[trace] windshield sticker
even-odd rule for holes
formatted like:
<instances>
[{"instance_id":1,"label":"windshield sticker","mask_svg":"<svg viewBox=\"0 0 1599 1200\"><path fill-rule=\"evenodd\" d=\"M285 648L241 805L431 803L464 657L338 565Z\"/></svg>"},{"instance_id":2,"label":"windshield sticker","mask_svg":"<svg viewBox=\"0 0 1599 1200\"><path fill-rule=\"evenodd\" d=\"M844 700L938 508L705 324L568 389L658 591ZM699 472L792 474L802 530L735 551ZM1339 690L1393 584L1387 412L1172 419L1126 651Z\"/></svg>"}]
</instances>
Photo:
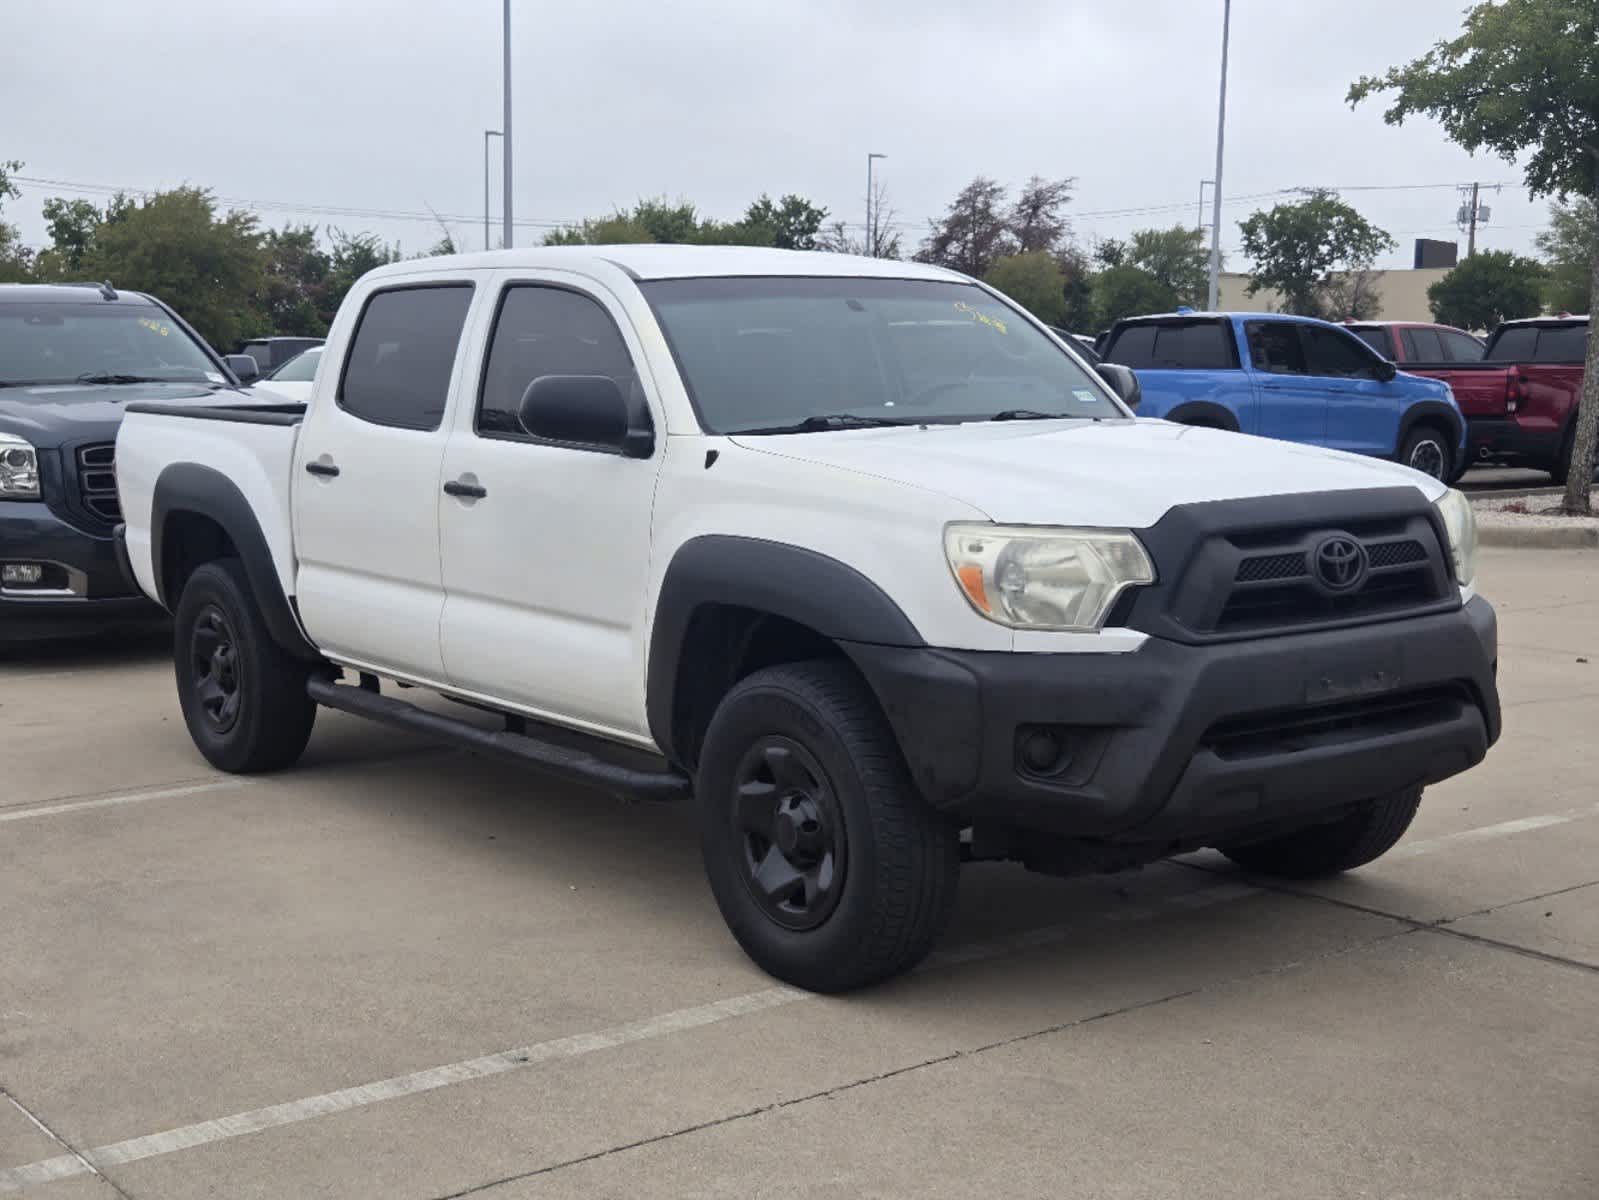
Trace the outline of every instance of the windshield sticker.
<instances>
[{"instance_id":1,"label":"windshield sticker","mask_svg":"<svg viewBox=\"0 0 1599 1200\"><path fill-rule=\"evenodd\" d=\"M224 376L218 372L206 371L205 378L210 382L221 384L226 382Z\"/></svg>"},{"instance_id":2,"label":"windshield sticker","mask_svg":"<svg viewBox=\"0 0 1599 1200\"><path fill-rule=\"evenodd\" d=\"M1003 335L1008 333L1007 324L1002 320L985 314L963 301L955 301L954 306L957 311L969 316L978 322L995 330Z\"/></svg>"},{"instance_id":3,"label":"windshield sticker","mask_svg":"<svg viewBox=\"0 0 1599 1200\"><path fill-rule=\"evenodd\" d=\"M1077 401L1086 404L1098 404L1100 399L1092 390L1084 388L1073 389L1073 394Z\"/></svg>"},{"instance_id":4,"label":"windshield sticker","mask_svg":"<svg viewBox=\"0 0 1599 1200\"><path fill-rule=\"evenodd\" d=\"M171 326L164 322L147 318L138 318L138 324L147 329L164 337L169 336L171 332Z\"/></svg>"}]
</instances>

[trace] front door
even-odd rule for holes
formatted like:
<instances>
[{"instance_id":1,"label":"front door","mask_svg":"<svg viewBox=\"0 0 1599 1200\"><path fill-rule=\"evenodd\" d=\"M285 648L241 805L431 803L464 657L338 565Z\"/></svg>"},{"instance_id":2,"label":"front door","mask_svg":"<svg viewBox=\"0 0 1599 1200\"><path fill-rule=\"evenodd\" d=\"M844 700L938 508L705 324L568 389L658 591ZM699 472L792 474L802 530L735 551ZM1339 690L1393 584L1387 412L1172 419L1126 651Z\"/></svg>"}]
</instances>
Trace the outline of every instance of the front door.
<instances>
[{"instance_id":1,"label":"front door","mask_svg":"<svg viewBox=\"0 0 1599 1200\"><path fill-rule=\"evenodd\" d=\"M1352 334L1338 328L1307 324L1300 326L1307 372L1327 396L1325 445L1337 449L1371 455L1392 456L1397 450L1400 384L1379 378L1383 368L1381 360L1365 343Z\"/></svg>"},{"instance_id":2,"label":"front door","mask_svg":"<svg viewBox=\"0 0 1599 1200\"><path fill-rule=\"evenodd\" d=\"M1308 375L1297 322L1261 320L1246 323L1246 338L1253 368L1256 397L1256 427L1242 431L1266 437L1312 444L1322 444L1326 430L1327 393L1319 381Z\"/></svg>"},{"instance_id":3,"label":"front door","mask_svg":"<svg viewBox=\"0 0 1599 1200\"><path fill-rule=\"evenodd\" d=\"M449 430L445 422L457 369L458 350L474 291L469 282L397 286L372 293L366 300L339 376L332 360L298 437L292 487L297 568L296 599L305 625L315 642L334 658L430 680L443 679L438 630L443 598L439 550L439 471Z\"/></svg>"}]
</instances>

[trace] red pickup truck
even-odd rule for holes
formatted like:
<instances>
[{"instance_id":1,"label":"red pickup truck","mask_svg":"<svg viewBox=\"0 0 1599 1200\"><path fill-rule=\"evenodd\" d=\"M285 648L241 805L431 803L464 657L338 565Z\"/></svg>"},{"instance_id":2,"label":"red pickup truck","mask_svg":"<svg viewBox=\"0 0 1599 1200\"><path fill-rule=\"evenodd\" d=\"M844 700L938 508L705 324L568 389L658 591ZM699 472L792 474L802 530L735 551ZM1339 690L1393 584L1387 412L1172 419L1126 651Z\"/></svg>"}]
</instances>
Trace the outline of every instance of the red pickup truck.
<instances>
[{"instance_id":1,"label":"red pickup truck","mask_svg":"<svg viewBox=\"0 0 1599 1200\"><path fill-rule=\"evenodd\" d=\"M1561 316L1505 322L1493 332L1479 361L1467 359L1472 336L1449 327L1399 323L1349 322L1349 329L1408 372L1448 382L1468 425L1468 460L1526 466L1549 471L1557 484L1564 482L1569 466L1576 412L1580 400L1589 316Z\"/></svg>"}]
</instances>

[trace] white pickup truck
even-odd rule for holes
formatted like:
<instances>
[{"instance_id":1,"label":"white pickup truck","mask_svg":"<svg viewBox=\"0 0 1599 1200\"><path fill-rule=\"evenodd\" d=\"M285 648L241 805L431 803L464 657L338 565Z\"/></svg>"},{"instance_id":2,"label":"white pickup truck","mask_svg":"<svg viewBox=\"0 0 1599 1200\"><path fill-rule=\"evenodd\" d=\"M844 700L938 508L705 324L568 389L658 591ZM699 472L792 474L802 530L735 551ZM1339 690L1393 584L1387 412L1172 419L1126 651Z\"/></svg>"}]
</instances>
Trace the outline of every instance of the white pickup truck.
<instances>
[{"instance_id":1,"label":"white pickup truck","mask_svg":"<svg viewBox=\"0 0 1599 1200\"><path fill-rule=\"evenodd\" d=\"M725 248L621 246L508 251L394 264L366 275L338 311L308 404L131 405L116 445L125 559L140 588L174 612L178 699L196 746L219 769L244 773L288 767L306 746L318 705L348 710L632 797L694 800L711 889L737 941L769 973L807 988L841 991L903 971L927 952L950 913L960 861L1005 858L1054 873L1115 870L1210 846L1253 871L1299 876L1347 870L1383 854L1408 827L1424 786L1477 764L1499 734L1495 614L1473 590L1475 530L1465 499L1419 472L1345 454L1133 417L1137 383L1123 367L1093 368L1033 318L982 284L934 267L811 253ZM427 689L472 706L471 720L406 702L385 680Z\"/></svg>"}]
</instances>

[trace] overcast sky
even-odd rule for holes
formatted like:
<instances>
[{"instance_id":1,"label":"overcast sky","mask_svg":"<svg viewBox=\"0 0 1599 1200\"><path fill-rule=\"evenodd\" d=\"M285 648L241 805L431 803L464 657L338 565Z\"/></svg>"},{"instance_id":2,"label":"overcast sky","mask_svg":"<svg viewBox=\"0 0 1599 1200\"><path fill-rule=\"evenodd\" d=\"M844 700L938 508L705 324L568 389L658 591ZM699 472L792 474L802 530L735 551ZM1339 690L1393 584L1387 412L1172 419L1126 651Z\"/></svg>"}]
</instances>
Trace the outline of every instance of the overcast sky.
<instances>
[{"instance_id":1,"label":"overcast sky","mask_svg":"<svg viewBox=\"0 0 1599 1200\"><path fill-rule=\"evenodd\" d=\"M1222 0L607 0L513 0L516 219L564 222L656 195L692 200L704 214L733 219L758 192L798 192L852 223L862 223L866 152L887 154L878 167L912 246L961 185L982 173L1014 186L1033 174L1077 177L1073 227L1084 245L1140 227L1196 221L1200 179L1212 177ZM5 0L0 55L0 159L22 159L24 177L68 182L79 189L29 182L6 210L34 246L46 240L38 206L52 193L103 199L93 188L153 189L192 182L276 225L295 220L375 232L415 253L439 238L429 221L313 212L318 207L443 214L462 248L482 246L483 128L500 126L501 0ZM1331 185L1402 244L1382 265L1408 266L1415 237L1455 238L1456 183L1505 181L1479 245L1527 251L1548 210L1525 195L1513 165L1458 150L1427 120L1391 130L1371 102L1352 113L1342 98L1355 76L1410 59L1457 30L1466 0L1234 0L1222 245L1237 248L1237 222L1279 189ZM518 244L537 242L541 228L519 224Z\"/></svg>"}]
</instances>

